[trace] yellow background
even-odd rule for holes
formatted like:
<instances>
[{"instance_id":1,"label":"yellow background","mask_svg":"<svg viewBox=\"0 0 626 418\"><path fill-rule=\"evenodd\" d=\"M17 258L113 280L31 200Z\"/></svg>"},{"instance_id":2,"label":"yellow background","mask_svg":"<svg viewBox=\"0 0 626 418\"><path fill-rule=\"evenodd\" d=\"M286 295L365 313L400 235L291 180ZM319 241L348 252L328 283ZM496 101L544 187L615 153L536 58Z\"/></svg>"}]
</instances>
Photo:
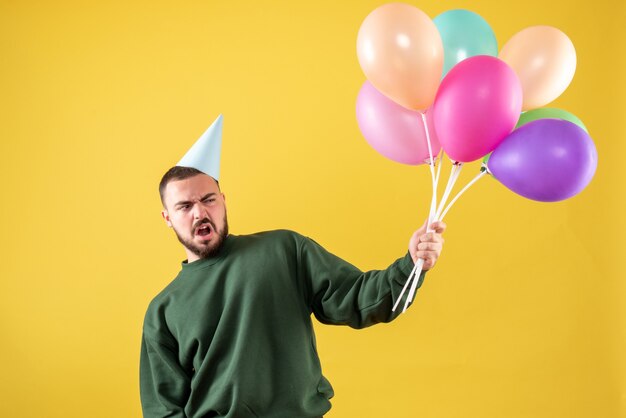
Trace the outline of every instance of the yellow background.
<instances>
[{"instance_id":1,"label":"yellow background","mask_svg":"<svg viewBox=\"0 0 626 418\"><path fill-rule=\"evenodd\" d=\"M355 98L364 79L356 57L356 35L361 22L380 1L187 1L0 1L0 174L2 179L0 293L0 415L8 417L139 417L138 368L141 323L149 300L173 278L185 253L160 218L157 183L220 112L225 118L221 184L226 194L232 233L241 234L267 229L289 228L311 236L332 251L364 269L381 268L404 253L410 233L424 221L428 206L430 182L427 167L402 166L377 155L362 138L355 121ZM571 86L552 106L567 109L583 119L596 143L600 160L595 178L582 194L561 203L544 204L520 198L490 178L483 179L459 201L449 215L445 250L410 312L389 325L363 330L316 326L324 370L337 391L330 417L534 417L626 417L626 252L621 238L626 234L624 188L626 1L530 0L519 2L425 0L414 4L432 17L455 7L479 12L493 27L501 47L518 30L537 24L553 25L568 34L578 51L578 68ZM467 165L459 184L467 182L479 168Z\"/></svg>"}]
</instances>

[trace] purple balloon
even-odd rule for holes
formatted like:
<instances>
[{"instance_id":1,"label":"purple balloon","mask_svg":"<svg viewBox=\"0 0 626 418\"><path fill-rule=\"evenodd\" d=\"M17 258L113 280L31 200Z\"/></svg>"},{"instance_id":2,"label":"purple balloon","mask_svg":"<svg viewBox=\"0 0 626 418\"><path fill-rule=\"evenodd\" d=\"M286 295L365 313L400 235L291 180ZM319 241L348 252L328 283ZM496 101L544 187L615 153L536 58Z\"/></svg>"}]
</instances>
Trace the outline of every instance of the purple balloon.
<instances>
[{"instance_id":1,"label":"purple balloon","mask_svg":"<svg viewBox=\"0 0 626 418\"><path fill-rule=\"evenodd\" d=\"M571 197L582 191L592 179L597 166L597 153L594 143L588 134L578 126L568 121L555 119L542 119L528 123L513 131L494 151L488 161L488 168L495 178L512 191L530 199L546 202L560 201Z\"/></svg>"}]
</instances>

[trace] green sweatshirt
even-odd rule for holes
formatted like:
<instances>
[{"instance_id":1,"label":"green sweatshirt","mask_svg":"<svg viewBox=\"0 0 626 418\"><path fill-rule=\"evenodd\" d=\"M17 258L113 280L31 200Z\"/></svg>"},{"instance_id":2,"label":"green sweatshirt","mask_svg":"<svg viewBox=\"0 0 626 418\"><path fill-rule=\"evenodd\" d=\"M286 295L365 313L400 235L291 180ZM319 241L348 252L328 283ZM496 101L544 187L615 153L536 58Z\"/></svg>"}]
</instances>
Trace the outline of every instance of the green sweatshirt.
<instances>
[{"instance_id":1,"label":"green sweatshirt","mask_svg":"<svg viewBox=\"0 0 626 418\"><path fill-rule=\"evenodd\" d=\"M183 262L181 272L150 304L144 321L140 370L141 399L144 417L227 417L234 418L257 417L287 418L320 417L329 410L333 389L322 374L310 313L323 323L361 328L394 319L402 309L391 310L413 266L410 255L400 258L385 270L363 272L325 250L312 240L294 232L281 230L242 236L228 235L219 255L189 263Z\"/></svg>"}]
</instances>

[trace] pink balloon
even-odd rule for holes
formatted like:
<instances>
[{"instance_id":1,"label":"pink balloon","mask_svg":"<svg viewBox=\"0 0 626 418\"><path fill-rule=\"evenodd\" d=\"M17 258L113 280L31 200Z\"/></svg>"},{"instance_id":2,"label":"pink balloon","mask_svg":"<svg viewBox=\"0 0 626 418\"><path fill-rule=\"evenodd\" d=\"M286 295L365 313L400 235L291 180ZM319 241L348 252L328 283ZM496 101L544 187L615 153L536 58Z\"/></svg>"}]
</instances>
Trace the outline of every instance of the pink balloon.
<instances>
[{"instance_id":1,"label":"pink balloon","mask_svg":"<svg viewBox=\"0 0 626 418\"><path fill-rule=\"evenodd\" d=\"M522 87L516 73L505 63L497 58L489 56L475 56L462 61L451 69L442 82L437 94L433 107L434 125L441 145L450 158L459 162L469 162L480 158L494 150L515 127L522 107Z\"/></svg>"},{"instance_id":2,"label":"pink balloon","mask_svg":"<svg viewBox=\"0 0 626 418\"><path fill-rule=\"evenodd\" d=\"M366 140L377 152L394 161L405 164L414 165L424 164L429 158L426 134L420 112L410 110L396 103L378 91L370 82L366 81L363 85L357 98L356 113L359 127ZM427 124L429 132L433 157L437 155L441 148L433 127L432 111L426 111Z\"/></svg>"}]
</instances>

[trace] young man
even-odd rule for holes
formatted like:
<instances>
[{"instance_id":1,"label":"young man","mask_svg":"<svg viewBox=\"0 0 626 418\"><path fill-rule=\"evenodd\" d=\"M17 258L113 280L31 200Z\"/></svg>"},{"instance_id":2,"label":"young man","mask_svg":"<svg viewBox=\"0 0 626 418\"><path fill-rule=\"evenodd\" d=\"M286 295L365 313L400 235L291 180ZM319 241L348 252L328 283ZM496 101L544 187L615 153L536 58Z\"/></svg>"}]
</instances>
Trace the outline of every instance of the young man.
<instances>
[{"instance_id":1,"label":"young man","mask_svg":"<svg viewBox=\"0 0 626 418\"><path fill-rule=\"evenodd\" d=\"M444 223L433 223L434 232L426 233L423 227L411 236L408 253L384 270L364 272L328 252L312 240L292 231L282 230L239 236L229 235L225 199L215 178L194 168L176 166L165 174L160 185L164 221L174 230L188 255L179 274L150 304L144 322L140 371L143 417L264 417L289 418L320 417L329 410L333 389L322 374L310 314L323 323L361 328L394 319L402 310L391 310L417 258L424 258L424 270L432 268L442 250Z\"/></svg>"}]
</instances>

